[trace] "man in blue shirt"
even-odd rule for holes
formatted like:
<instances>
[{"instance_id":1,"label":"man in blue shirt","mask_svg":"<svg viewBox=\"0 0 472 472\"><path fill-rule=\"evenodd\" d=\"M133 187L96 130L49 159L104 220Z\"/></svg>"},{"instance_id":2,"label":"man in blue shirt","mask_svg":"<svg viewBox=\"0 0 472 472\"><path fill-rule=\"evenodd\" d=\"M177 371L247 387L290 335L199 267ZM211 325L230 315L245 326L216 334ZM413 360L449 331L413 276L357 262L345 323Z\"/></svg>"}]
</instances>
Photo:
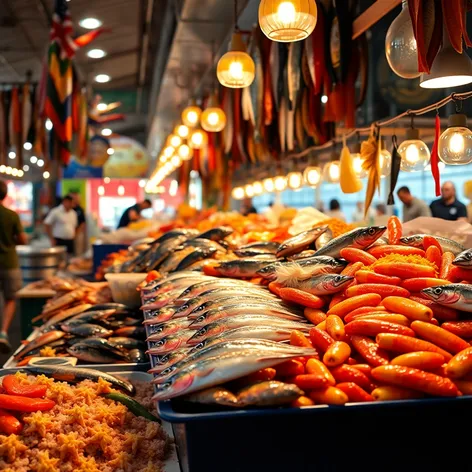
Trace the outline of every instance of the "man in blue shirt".
<instances>
[{"instance_id":1,"label":"man in blue shirt","mask_svg":"<svg viewBox=\"0 0 472 472\"><path fill-rule=\"evenodd\" d=\"M441 188L441 198L433 201L430 206L433 217L441 218L446 220L455 221L459 220L468 221L467 216L467 209L465 205L456 199L456 189L454 184L450 181L445 181Z\"/></svg>"}]
</instances>

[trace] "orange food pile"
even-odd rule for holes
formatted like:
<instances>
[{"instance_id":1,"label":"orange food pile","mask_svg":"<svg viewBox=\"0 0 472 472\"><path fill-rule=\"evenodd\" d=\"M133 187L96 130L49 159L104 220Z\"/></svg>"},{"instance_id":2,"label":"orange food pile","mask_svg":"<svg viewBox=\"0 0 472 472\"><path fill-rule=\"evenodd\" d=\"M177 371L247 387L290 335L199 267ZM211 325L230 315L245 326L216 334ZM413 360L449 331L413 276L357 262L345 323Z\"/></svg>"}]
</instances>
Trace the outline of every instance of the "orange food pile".
<instances>
[{"instance_id":1,"label":"orange food pile","mask_svg":"<svg viewBox=\"0 0 472 472\"><path fill-rule=\"evenodd\" d=\"M328 225L331 230L333 234L333 237L336 237L349 231L350 231L355 228L355 226L347 223L337 218L329 218L331 219L324 220L319 224L324 225Z\"/></svg>"}]
</instances>

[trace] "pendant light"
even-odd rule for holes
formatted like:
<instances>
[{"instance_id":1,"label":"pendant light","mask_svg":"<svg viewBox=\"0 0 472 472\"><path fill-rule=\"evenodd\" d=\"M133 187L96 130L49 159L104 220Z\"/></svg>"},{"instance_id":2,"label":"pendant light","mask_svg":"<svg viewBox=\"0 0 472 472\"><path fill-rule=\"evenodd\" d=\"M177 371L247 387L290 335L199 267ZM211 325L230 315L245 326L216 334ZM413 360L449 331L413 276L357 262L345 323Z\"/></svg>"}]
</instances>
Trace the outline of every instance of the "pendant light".
<instances>
[{"instance_id":1,"label":"pendant light","mask_svg":"<svg viewBox=\"0 0 472 472\"><path fill-rule=\"evenodd\" d=\"M208 136L206 132L201 129L197 129L191 133L189 140L189 146L193 149L201 149L207 145L208 141Z\"/></svg>"},{"instance_id":2,"label":"pendant light","mask_svg":"<svg viewBox=\"0 0 472 472\"><path fill-rule=\"evenodd\" d=\"M401 170L407 172L414 172L424 170L429 163L430 159L430 151L427 145L423 141L419 139L419 130L413 127L413 116L412 118L412 125L406 132L405 139L398 148L398 153L401 157Z\"/></svg>"},{"instance_id":3,"label":"pendant light","mask_svg":"<svg viewBox=\"0 0 472 472\"><path fill-rule=\"evenodd\" d=\"M446 27L443 25L443 36L442 47L435 58L431 68L430 74L421 74L420 87L431 89L455 87L468 84L472 82L472 61L466 52L459 53L452 47Z\"/></svg>"},{"instance_id":4,"label":"pendant light","mask_svg":"<svg viewBox=\"0 0 472 472\"><path fill-rule=\"evenodd\" d=\"M279 176L274 177L273 181L274 185L274 190L277 192L281 192L285 190L287 186L287 180L286 176L281 175L277 175Z\"/></svg>"},{"instance_id":5,"label":"pendant light","mask_svg":"<svg viewBox=\"0 0 472 472\"><path fill-rule=\"evenodd\" d=\"M467 126L467 116L461 113L457 112L449 117L448 123L448 127L442 134L439 140L438 151L439 157L444 164L455 165L465 165L472 162L472 132Z\"/></svg>"},{"instance_id":6,"label":"pendant light","mask_svg":"<svg viewBox=\"0 0 472 472\"><path fill-rule=\"evenodd\" d=\"M333 150L331 157L332 160L326 164L323 169L323 180L328 183L339 183L340 179L340 162L337 158L337 154L335 150Z\"/></svg>"},{"instance_id":7,"label":"pendant light","mask_svg":"<svg viewBox=\"0 0 472 472\"><path fill-rule=\"evenodd\" d=\"M364 178L367 176L367 172L362 168L363 159L361 156L361 150L360 137L359 133L356 133L357 140L353 146L351 154L353 161L353 167L356 174L360 178Z\"/></svg>"},{"instance_id":8,"label":"pendant light","mask_svg":"<svg viewBox=\"0 0 472 472\"><path fill-rule=\"evenodd\" d=\"M177 152L178 156L184 161L190 160L193 156L193 151L187 144L183 144L178 148Z\"/></svg>"},{"instance_id":9,"label":"pendant light","mask_svg":"<svg viewBox=\"0 0 472 472\"><path fill-rule=\"evenodd\" d=\"M264 188L262 182L258 181L254 181L252 185L254 195L257 196L263 194L264 190Z\"/></svg>"},{"instance_id":10,"label":"pendant light","mask_svg":"<svg viewBox=\"0 0 472 472\"><path fill-rule=\"evenodd\" d=\"M391 169L392 157L391 153L387 150L386 146L386 142L385 138L381 138L381 149L379 155L379 162L380 174L381 178L386 177L390 175Z\"/></svg>"},{"instance_id":11,"label":"pendant light","mask_svg":"<svg viewBox=\"0 0 472 472\"><path fill-rule=\"evenodd\" d=\"M183 124L189 128L193 128L197 126L199 122L202 111L200 107L197 106L195 100L192 100L189 106L184 109L181 116Z\"/></svg>"},{"instance_id":12,"label":"pendant light","mask_svg":"<svg viewBox=\"0 0 472 472\"><path fill-rule=\"evenodd\" d=\"M259 7L259 24L261 29L268 38L273 41L284 42L293 42L302 40L308 37L313 31L317 22L317 8L315 0L262 0Z\"/></svg>"},{"instance_id":13,"label":"pendant light","mask_svg":"<svg viewBox=\"0 0 472 472\"><path fill-rule=\"evenodd\" d=\"M310 166L306 168L305 169L303 175L304 180L306 184L314 188L318 186L321 181L321 168L318 166Z\"/></svg>"},{"instance_id":14,"label":"pendant light","mask_svg":"<svg viewBox=\"0 0 472 472\"><path fill-rule=\"evenodd\" d=\"M273 193L275 190L274 182L273 178L265 178L262 183L265 191L269 193Z\"/></svg>"},{"instance_id":15,"label":"pendant light","mask_svg":"<svg viewBox=\"0 0 472 472\"><path fill-rule=\"evenodd\" d=\"M171 159L171 161L170 161L173 167L176 168L180 167L182 163L182 159L177 155L174 155Z\"/></svg>"},{"instance_id":16,"label":"pendant light","mask_svg":"<svg viewBox=\"0 0 472 472\"><path fill-rule=\"evenodd\" d=\"M234 187L232 191L232 197L237 200L240 200L244 198L245 196L245 192L244 188L240 187Z\"/></svg>"},{"instance_id":17,"label":"pendant light","mask_svg":"<svg viewBox=\"0 0 472 472\"><path fill-rule=\"evenodd\" d=\"M245 45L242 39L241 34L237 25L238 11L237 0L234 0L234 15L235 27L229 51L220 58L217 67L217 76L220 83L224 86L230 88L243 88L251 85L255 77L255 64L251 57L247 54Z\"/></svg>"},{"instance_id":18,"label":"pendant light","mask_svg":"<svg viewBox=\"0 0 472 472\"><path fill-rule=\"evenodd\" d=\"M220 132L225 128L226 124L226 115L222 109L219 105L216 90L212 95L209 101L208 106L203 112L201 118L201 125L204 130L208 132Z\"/></svg>"},{"instance_id":19,"label":"pendant light","mask_svg":"<svg viewBox=\"0 0 472 472\"><path fill-rule=\"evenodd\" d=\"M252 198L254 196L254 192L253 189L252 184L246 184L244 188L245 196L249 198Z\"/></svg>"},{"instance_id":20,"label":"pendant light","mask_svg":"<svg viewBox=\"0 0 472 472\"><path fill-rule=\"evenodd\" d=\"M302 173L297 171L292 171L294 172L290 172L287 176L287 186L292 190L296 191L300 190L303 184L303 177Z\"/></svg>"},{"instance_id":21,"label":"pendant light","mask_svg":"<svg viewBox=\"0 0 472 472\"><path fill-rule=\"evenodd\" d=\"M178 136L183 139L187 139L190 133L189 127L183 124L176 126L174 130L174 134Z\"/></svg>"},{"instance_id":22,"label":"pendant light","mask_svg":"<svg viewBox=\"0 0 472 472\"><path fill-rule=\"evenodd\" d=\"M385 42L385 50L387 62L394 73L400 77L407 79L418 78L421 74L418 70L418 60L417 43L414 35L412 23L408 8L408 0L402 0L402 11L390 26L387 32Z\"/></svg>"},{"instance_id":23,"label":"pendant light","mask_svg":"<svg viewBox=\"0 0 472 472\"><path fill-rule=\"evenodd\" d=\"M173 134L169 136L168 140L168 144L174 148L176 149L177 148L181 145L182 141L182 139L180 136Z\"/></svg>"},{"instance_id":24,"label":"pendant light","mask_svg":"<svg viewBox=\"0 0 472 472\"><path fill-rule=\"evenodd\" d=\"M175 150L173 146L167 146L163 151L163 155L167 158L171 158L173 155Z\"/></svg>"}]
</instances>

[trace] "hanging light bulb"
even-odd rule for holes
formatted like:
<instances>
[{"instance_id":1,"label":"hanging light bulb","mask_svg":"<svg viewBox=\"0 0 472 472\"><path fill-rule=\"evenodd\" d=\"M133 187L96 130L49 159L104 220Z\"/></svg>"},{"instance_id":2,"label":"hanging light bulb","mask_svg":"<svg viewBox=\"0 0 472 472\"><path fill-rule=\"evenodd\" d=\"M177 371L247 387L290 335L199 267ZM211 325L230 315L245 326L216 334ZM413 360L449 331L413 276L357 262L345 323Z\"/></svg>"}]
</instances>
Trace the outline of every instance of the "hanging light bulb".
<instances>
[{"instance_id":1,"label":"hanging light bulb","mask_svg":"<svg viewBox=\"0 0 472 472\"><path fill-rule=\"evenodd\" d=\"M359 141L353 145L353 151L351 154L353 161L353 167L356 174L358 178L364 178L367 176L367 172L363 169L362 164L363 164L363 160L361 156L361 146Z\"/></svg>"},{"instance_id":2,"label":"hanging light bulb","mask_svg":"<svg viewBox=\"0 0 472 472\"><path fill-rule=\"evenodd\" d=\"M274 185L274 190L278 192L281 192L285 190L287 186L287 178L284 176L280 175L275 177L274 177L273 181Z\"/></svg>"},{"instance_id":3,"label":"hanging light bulb","mask_svg":"<svg viewBox=\"0 0 472 472\"><path fill-rule=\"evenodd\" d=\"M305 169L303 175L304 180L306 184L312 187L314 187L318 186L321 180L321 168L318 166L310 166L306 168Z\"/></svg>"},{"instance_id":4,"label":"hanging light bulb","mask_svg":"<svg viewBox=\"0 0 472 472\"><path fill-rule=\"evenodd\" d=\"M408 9L408 0L402 0L402 11L392 23L388 29L385 41L385 51L387 60L390 67L396 75L406 79L411 79L419 77L421 73L418 70L418 62L417 45L410 16Z\"/></svg>"},{"instance_id":5,"label":"hanging light bulb","mask_svg":"<svg viewBox=\"0 0 472 472\"><path fill-rule=\"evenodd\" d=\"M168 158L169 158L173 156L175 150L174 149L172 146L167 146L163 151L163 155Z\"/></svg>"},{"instance_id":6,"label":"hanging light bulb","mask_svg":"<svg viewBox=\"0 0 472 472\"><path fill-rule=\"evenodd\" d=\"M267 37L273 41L286 42L292 42L302 40L308 37L313 31L317 22L317 8L315 0L262 0L259 7L259 23L262 30Z\"/></svg>"},{"instance_id":7,"label":"hanging light bulb","mask_svg":"<svg viewBox=\"0 0 472 472\"><path fill-rule=\"evenodd\" d=\"M206 132L200 129L197 129L191 134L189 142L189 146L193 149L201 149L206 146L206 145L208 141L208 136Z\"/></svg>"},{"instance_id":8,"label":"hanging light bulb","mask_svg":"<svg viewBox=\"0 0 472 472\"><path fill-rule=\"evenodd\" d=\"M265 178L262 183L265 191L269 193L275 192L274 191L275 189L274 182L273 178Z\"/></svg>"},{"instance_id":9,"label":"hanging light bulb","mask_svg":"<svg viewBox=\"0 0 472 472\"><path fill-rule=\"evenodd\" d=\"M245 195L250 198L251 198L255 195L254 194L253 188L251 184L246 184L244 188Z\"/></svg>"},{"instance_id":10,"label":"hanging light bulb","mask_svg":"<svg viewBox=\"0 0 472 472\"><path fill-rule=\"evenodd\" d=\"M179 136L183 139L187 139L190 133L189 127L185 125L181 124L181 125L176 126L173 133Z\"/></svg>"},{"instance_id":11,"label":"hanging light bulb","mask_svg":"<svg viewBox=\"0 0 472 472\"><path fill-rule=\"evenodd\" d=\"M287 176L287 187L293 190L298 190L302 187L303 183L303 176L301 172L295 171L294 172L290 172Z\"/></svg>"},{"instance_id":12,"label":"hanging light bulb","mask_svg":"<svg viewBox=\"0 0 472 472\"><path fill-rule=\"evenodd\" d=\"M225 128L226 124L226 117L225 113L220 106L218 102L217 92L214 92L210 98L207 108L203 112L201 118L201 125L204 130L210 132L220 132Z\"/></svg>"},{"instance_id":13,"label":"hanging light bulb","mask_svg":"<svg viewBox=\"0 0 472 472\"><path fill-rule=\"evenodd\" d=\"M200 107L196 106L195 101L192 101L190 105L183 110L181 117L184 124L188 127L193 128L197 126L199 122L202 111Z\"/></svg>"},{"instance_id":14,"label":"hanging light bulb","mask_svg":"<svg viewBox=\"0 0 472 472\"><path fill-rule=\"evenodd\" d=\"M101 196L105 195L105 190L104 186L100 185L97 190L98 195Z\"/></svg>"},{"instance_id":15,"label":"hanging light bulb","mask_svg":"<svg viewBox=\"0 0 472 472\"><path fill-rule=\"evenodd\" d=\"M323 169L323 180L328 183L339 183L340 179L340 161L338 160L333 160L325 165Z\"/></svg>"},{"instance_id":16,"label":"hanging light bulb","mask_svg":"<svg viewBox=\"0 0 472 472\"><path fill-rule=\"evenodd\" d=\"M241 33L235 31L232 38L230 50L221 57L217 65L217 77L221 85L230 88L243 88L251 85L255 77L255 65L253 59L247 54L245 45L242 39Z\"/></svg>"},{"instance_id":17,"label":"hanging light bulb","mask_svg":"<svg viewBox=\"0 0 472 472\"><path fill-rule=\"evenodd\" d=\"M379 165L381 178L386 177L390 175L391 169L392 158L391 153L387 150L386 146L386 142L384 138L381 138L381 149L379 155Z\"/></svg>"},{"instance_id":18,"label":"hanging light bulb","mask_svg":"<svg viewBox=\"0 0 472 472\"><path fill-rule=\"evenodd\" d=\"M171 158L170 164L171 163L174 168L178 168L182 163L182 159L179 156L175 155Z\"/></svg>"},{"instance_id":19,"label":"hanging light bulb","mask_svg":"<svg viewBox=\"0 0 472 472\"><path fill-rule=\"evenodd\" d=\"M468 84L472 82L472 61L466 52L459 53L452 47L446 27L443 24L443 39L441 48L434 60L429 74L423 73L420 80L420 87L431 89L455 87Z\"/></svg>"},{"instance_id":20,"label":"hanging light bulb","mask_svg":"<svg viewBox=\"0 0 472 472\"><path fill-rule=\"evenodd\" d=\"M177 148L181 145L182 141L182 139L180 136L172 134L172 135L169 136L168 141L169 145L176 149Z\"/></svg>"},{"instance_id":21,"label":"hanging light bulb","mask_svg":"<svg viewBox=\"0 0 472 472\"><path fill-rule=\"evenodd\" d=\"M181 159L185 161L190 160L193 156L193 152L191 148L186 144L182 144L178 149L177 151L178 155Z\"/></svg>"},{"instance_id":22,"label":"hanging light bulb","mask_svg":"<svg viewBox=\"0 0 472 472\"><path fill-rule=\"evenodd\" d=\"M240 187L234 187L232 191L232 197L237 200L240 200L244 198L245 196L245 192L244 188Z\"/></svg>"},{"instance_id":23,"label":"hanging light bulb","mask_svg":"<svg viewBox=\"0 0 472 472\"><path fill-rule=\"evenodd\" d=\"M262 182L258 181L254 181L252 185L254 195L256 196L260 195L264 192L264 188Z\"/></svg>"},{"instance_id":24,"label":"hanging light bulb","mask_svg":"<svg viewBox=\"0 0 472 472\"><path fill-rule=\"evenodd\" d=\"M123 196L125 193L125 189L123 185L120 185L117 190L118 195Z\"/></svg>"},{"instance_id":25,"label":"hanging light bulb","mask_svg":"<svg viewBox=\"0 0 472 472\"><path fill-rule=\"evenodd\" d=\"M428 147L424 142L419 139L419 131L414 128L409 128L406 132L406 139L401 144L398 149L398 152L401 157L401 170L408 172L423 171L430 161L430 152Z\"/></svg>"},{"instance_id":26,"label":"hanging light bulb","mask_svg":"<svg viewBox=\"0 0 472 472\"><path fill-rule=\"evenodd\" d=\"M467 126L467 117L463 114L457 113L450 116L448 122L448 127L440 136L438 149L439 157L444 164L457 165L464 165L472 162L472 132Z\"/></svg>"}]
</instances>

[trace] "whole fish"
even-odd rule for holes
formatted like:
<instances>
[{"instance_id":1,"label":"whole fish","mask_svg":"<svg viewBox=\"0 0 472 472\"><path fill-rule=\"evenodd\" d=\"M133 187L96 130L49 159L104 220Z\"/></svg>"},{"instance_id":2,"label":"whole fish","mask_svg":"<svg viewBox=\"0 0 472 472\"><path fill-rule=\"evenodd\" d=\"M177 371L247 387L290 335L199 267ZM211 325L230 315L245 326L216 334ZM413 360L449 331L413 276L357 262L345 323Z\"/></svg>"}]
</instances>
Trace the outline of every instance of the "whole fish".
<instances>
[{"instance_id":1,"label":"whole fish","mask_svg":"<svg viewBox=\"0 0 472 472\"><path fill-rule=\"evenodd\" d=\"M213 267L216 272L221 276L225 277L240 278L249 278L256 277L259 270L272 262L273 261L259 260L254 260L252 257L247 259L243 259L226 261L221 262L217 265Z\"/></svg>"},{"instance_id":2,"label":"whole fish","mask_svg":"<svg viewBox=\"0 0 472 472\"><path fill-rule=\"evenodd\" d=\"M224 153L226 155L230 153L232 149L233 144L234 130L233 102L233 93L226 93L225 98L223 101L224 105L224 110L227 120L226 125L223 131Z\"/></svg>"},{"instance_id":3,"label":"whole fish","mask_svg":"<svg viewBox=\"0 0 472 472\"><path fill-rule=\"evenodd\" d=\"M40 328L40 332L45 332L51 329L55 325L64 321L74 316L82 313L86 311L93 306L90 304L81 304L63 311L52 317Z\"/></svg>"},{"instance_id":4,"label":"whole fish","mask_svg":"<svg viewBox=\"0 0 472 472\"><path fill-rule=\"evenodd\" d=\"M326 231L316 239L315 244L316 250L320 249L326 245L327 243L333 239L333 234L332 230L328 227Z\"/></svg>"},{"instance_id":5,"label":"whole fish","mask_svg":"<svg viewBox=\"0 0 472 472\"><path fill-rule=\"evenodd\" d=\"M248 52L252 58L255 66L255 79L248 88L252 105L252 109L254 113L254 138L255 142L260 142L263 125L263 106L264 84L264 75L263 62L259 39L260 29L255 29L252 34Z\"/></svg>"},{"instance_id":6,"label":"whole fish","mask_svg":"<svg viewBox=\"0 0 472 472\"><path fill-rule=\"evenodd\" d=\"M288 96L289 100L288 107L290 111L294 110L297 102L297 96L300 89L301 75L301 68L302 42L299 41L289 43L288 56L287 85L288 83Z\"/></svg>"},{"instance_id":7,"label":"whole fish","mask_svg":"<svg viewBox=\"0 0 472 472\"><path fill-rule=\"evenodd\" d=\"M196 332L193 332L193 336L187 341L187 346L194 346L205 339L222 333L226 331L240 327L245 327L261 325L268 325L273 327L274 329L279 327L306 332L310 329L310 325L302 323L274 317L269 315L247 314L242 314L221 319L206 325Z\"/></svg>"},{"instance_id":8,"label":"whole fish","mask_svg":"<svg viewBox=\"0 0 472 472\"><path fill-rule=\"evenodd\" d=\"M188 395L183 398L186 402L194 403L202 405L215 405L229 407L239 407L238 401L236 396L228 390L222 387L218 386L192 393Z\"/></svg>"},{"instance_id":9,"label":"whole fish","mask_svg":"<svg viewBox=\"0 0 472 472\"><path fill-rule=\"evenodd\" d=\"M180 299L192 298L205 292L212 289L218 289L228 287L251 288L260 289L253 284L249 282L240 280L233 280L213 278L206 280L193 284L182 292L179 298ZM260 288L261 291L267 289Z\"/></svg>"},{"instance_id":10,"label":"whole fish","mask_svg":"<svg viewBox=\"0 0 472 472\"><path fill-rule=\"evenodd\" d=\"M161 354L168 353L183 347L190 347L187 344L188 340L195 334L195 330L181 330L170 335L164 337L160 337L160 335L152 335L147 338L147 342L153 342L153 346L147 351L151 354Z\"/></svg>"},{"instance_id":11,"label":"whole fish","mask_svg":"<svg viewBox=\"0 0 472 472\"><path fill-rule=\"evenodd\" d=\"M348 285L354 278L353 276L349 276L334 274L321 274L295 284L294 288L319 296L332 294L340 291Z\"/></svg>"},{"instance_id":12,"label":"whole fish","mask_svg":"<svg viewBox=\"0 0 472 472\"><path fill-rule=\"evenodd\" d=\"M62 324L61 329L66 333L84 337L101 337L105 338L110 337L114 332L96 324L82 323L79 324L68 324L70 325Z\"/></svg>"},{"instance_id":13,"label":"whole fish","mask_svg":"<svg viewBox=\"0 0 472 472\"><path fill-rule=\"evenodd\" d=\"M192 321L185 318L177 318L177 319L170 321L162 323L153 324L149 323L147 331L148 336L153 336L153 340L157 340L163 337L179 332L180 330L189 328ZM193 327L189 329L194 329Z\"/></svg>"},{"instance_id":14,"label":"whole fish","mask_svg":"<svg viewBox=\"0 0 472 472\"><path fill-rule=\"evenodd\" d=\"M296 254L295 254L287 258L290 261L297 261L301 259L305 259L314 256L316 250L312 249L308 249Z\"/></svg>"},{"instance_id":15,"label":"whole fish","mask_svg":"<svg viewBox=\"0 0 472 472\"><path fill-rule=\"evenodd\" d=\"M280 244L276 242L252 242L254 243L245 244L238 249L242 250L249 249L254 249L259 250L266 253L276 254L276 253L279 248Z\"/></svg>"},{"instance_id":16,"label":"whole fish","mask_svg":"<svg viewBox=\"0 0 472 472\"><path fill-rule=\"evenodd\" d=\"M180 250L177 250L169 255L162 263L159 267L159 271L165 273L174 271L179 265L184 258L196 250L192 247L188 246Z\"/></svg>"},{"instance_id":17,"label":"whole fish","mask_svg":"<svg viewBox=\"0 0 472 472\"><path fill-rule=\"evenodd\" d=\"M42 334L30 342L26 344L13 356L16 361L20 360L30 352L40 347L45 346L51 343L60 339L65 336L65 332L57 330L51 331Z\"/></svg>"},{"instance_id":18,"label":"whole fish","mask_svg":"<svg viewBox=\"0 0 472 472\"><path fill-rule=\"evenodd\" d=\"M206 324L211 323L220 319L247 313L273 316L277 318L301 322L305 322L307 320L302 316L274 306L270 306L262 303L258 304L253 302L245 302L245 303L229 305L223 305L217 308L209 310L199 316L190 324L189 329L199 329L205 326Z\"/></svg>"},{"instance_id":19,"label":"whole fish","mask_svg":"<svg viewBox=\"0 0 472 472\"><path fill-rule=\"evenodd\" d=\"M70 383L80 382L84 380L91 380L97 383L100 378L110 383L115 387L127 392L131 394L135 394L135 387L128 381L104 372L92 369L66 366L49 366L43 365L39 366L35 365L29 365L25 370L30 373L38 375L45 375L59 381L64 381Z\"/></svg>"},{"instance_id":20,"label":"whole fish","mask_svg":"<svg viewBox=\"0 0 472 472\"><path fill-rule=\"evenodd\" d=\"M223 253L227 253L227 249L222 245L215 241L208 239L194 238L196 239L191 239L182 244L183 247L192 246L192 247L204 249L205 248L212 248L219 252Z\"/></svg>"},{"instance_id":21,"label":"whole fish","mask_svg":"<svg viewBox=\"0 0 472 472\"><path fill-rule=\"evenodd\" d=\"M103 303L101 304L91 305L90 304L88 308L84 310L85 312L90 311L116 310L118 312L124 311L128 311L129 309L130 308L125 305L120 303Z\"/></svg>"},{"instance_id":22,"label":"whole fish","mask_svg":"<svg viewBox=\"0 0 472 472\"><path fill-rule=\"evenodd\" d=\"M70 355L80 360L85 362L105 364L109 364L129 361L127 354L122 352L117 349L112 347L108 348L103 346L87 344L83 342L79 342L68 348L67 351Z\"/></svg>"},{"instance_id":23,"label":"whole fish","mask_svg":"<svg viewBox=\"0 0 472 472\"><path fill-rule=\"evenodd\" d=\"M140 288L140 292L145 292L159 290L162 288L165 288L172 285L173 281L190 276L196 275L191 271L184 271L177 273L167 274L164 279L156 279L149 282Z\"/></svg>"},{"instance_id":24,"label":"whole fish","mask_svg":"<svg viewBox=\"0 0 472 472\"><path fill-rule=\"evenodd\" d=\"M304 393L297 385L278 381L272 380L254 384L244 388L238 392L237 399L239 405L244 406L278 406L290 403L292 402L304 394Z\"/></svg>"},{"instance_id":25,"label":"whole fish","mask_svg":"<svg viewBox=\"0 0 472 472\"><path fill-rule=\"evenodd\" d=\"M464 246L455 241L451 239L439 236L434 236L444 251L452 252L456 256L465 250ZM424 237L430 235L422 234L415 234L417 235L408 236L400 238L400 244L408 245L419 248L423 248L423 241Z\"/></svg>"},{"instance_id":26,"label":"whole fish","mask_svg":"<svg viewBox=\"0 0 472 472\"><path fill-rule=\"evenodd\" d=\"M208 358L239 351L247 349L257 349L278 354L282 352L292 353L293 352L299 352L300 347L293 346L288 344L283 344L272 341L256 339L241 339L237 340L224 340L218 343L213 344L203 349L196 350L180 361L168 367L155 376L152 382L156 384L165 382L171 376L175 374L189 365Z\"/></svg>"},{"instance_id":27,"label":"whole fish","mask_svg":"<svg viewBox=\"0 0 472 472\"><path fill-rule=\"evenodd\" d=\"M276 255L279 258L286 257L298 253L302 251L308 247L314 242L324 233L328 230L328 226L322 226L302 232L288 239L281 243Z\"/></svg>"},{"instance_id":28,"label":"whole fish","mask_svg":"<svg viewBox=\"0 0 472 472\"><path fill-rule=\"evenodd\" d=\"M81 300L90 289L81 288L72 291L46 304L41 315L41 318L47 318L51 314L57 310L62 309L68 305Z\"/></svg>"},{"instance_id":29,"label":"whole fish","mask_svg":"<svg viewBox=\"0 0 472 472\"><path fill-rule=\"evenodd\" d=\"M92 321L98 321L103 319L115 313L116 310L112 309L107 310L95 311L89 311L75 315L69 319L65 322L61 324L67 326L74 324L81 323L88 323Z\"/></svg>"},{"instance_id":30,"label":"whole fish","mask_svg":"<svg viewBox=\"0 0 472 472\"><path fill-rule=\"evenodd\" d=\"M62 338L58 340L39 347L30 351L29 350L28 356L38 356L40 355L40 351L47 347L55 350L56 354L60 352L67 352L64 350L66 350L68 343L65 339L66 338Z\"/></svg>"},{"instance_id":31,"label":"whole fish","mask_svg":"<svg viewBox=\"0 0 472 472\"><path fill-rule=\"evenodd\" d=\"M239 257L245 258L250 257L258 256L262 255L267 256L273 256L275 255L271 252L265 251L264 249L260 248L244 248L246 249L240 248L242 249L238 249L234 250L234 253Z\"/></svg>"},{"instance_id":32,"label":"whole fish","mask_svg":"<svg viewBox=\"0 0 472 472\"><path fill-rule=\"evenodd\" d=\"M163 354L156 354L158 355L152 353L152 348L146 352L151 355L153 363L153 367L150 371L150 373L159 373L168 367L185 358L192 349L188 348L182 348L175 351Z\"/></svg>"},{"instance_id":33,"label":"whole fish","mask_svg":"<svg viewBox=\"0 0 472 472\"><path fill-rule=\"evenodd\" d=\"M149 362L149 360L147 356L144 351L145 350L136 349L132 349L128 351L128 357L131 362L140 364Z\"/></svg>"},{"instance_id":34,"label":"whole fish","mask_svg":"<svg viewBox=\"0 0 472 472\"><path fill-rule=\"evenodd\" d=\"M454 284L431 287L423 289L422 292L427 298L442 305L445 305L466 312L472 312L472 285L468 284L461 284Z\"/></svg>"},{"instance_id":35,"label":"whole fish","mask_svg":"<svg viewBox=\"0 0 472 472\"><path fill-rule=\"evenodd\" d=\"M466 249L458 255L457 256L452 263L457 266L463 267L466 268L472 268L472 249Z\"/></svg>"},{"instance_id":36,"label":"whole fish","mask_svg":"<svg viewBox=\"0 0 472 472\"><path fill-rule=\"evenodd\" d=\"M371 245L386 232L386 226L373 226L371 227L363 227L354 229L329 241L324 247L316 251L315 256L322 256L320 255L335 257L339 257L341 249L347 247L351 247L360 249L364 249Z\"/></svg>"},{"instance_id":37,"label":"whole fish","mask_svg":"<svg viewBox=\"0 0 472 472\"><path fill-rule=\"evenodd\" d=\"M218 242L222 240L231 235L235 231L230 227L222 226L220 227L214 228L204 232L195 237L195 239L209 239Z\"/></svg>"},{"instance_id":38,"label":"whole fish","mask_svg":"<svg viewBox=\"0 0 472 472\"><path fill-rule=\"evenodd\" d=\"M252 373L264 368L271 367L290 359L302 355L312 355L316 351L309 349L301 349L297 354L266 352L257 347L253 348L209 358L190 365L176 374L169 378L167 382L156 386L156 393L152 400L165 400L224 383Z\"/></svg>"},{"instance_id":39,"label":"whole fish","mask_svg":"<svg viewBox=\"0 0 472 472\"><path fill-rule=\"evenodd\" d=\"M173 254L173 251L189 238L184 235L180 235L173 238L167 240L158 246L151 255L146 270L149 271L154 270L160 268L163 263Z\"/></svg>"},{"instance_id":40,"label":"whole fish","mask_svg":"<svg viewBox=\"0 0 472 472\"><path fill-rule=\"evenodd\" d=\"M278 92L279 74L280 71L279 66L279 42L271 42L270 47L270 53L269 62L270 70L271 84L272 92L274 100L275 110L278 110L279 104L279 96Z\"/></svg>"},{"instance_id":41,"label":"whole fish","mask_svg":"<svg viewBox=\"0 0 472 472\"><path fill-rule=\"evenodd\" d=\"M123 337L111 337L107 339L109 344L117 348L126 349L126 350L137 349L144 350L146 346L144 342L133 338Z\"/></svg>"},{"instance_id":42,"label":"whole fish","mask_svg":"<svg viewBox=\"0 0 472 472\"><path fill-rule=\"evenodd\" d=\"M165 233L151 243L152 247L153 246L161 245L167 241L180 236L192 237L199 233L194 229L179 228L165 232Z\"/></svg>"},{"instance_id":43,"label":"whole fish","mask_svg":"<svg viewBox=\"0 0 472 472\"><path fill-rule=\"evenodd\" d=\"M177 301L183 294L182 288L166 292L156 297L148 298L145 300L141 308L143 310L154 310L162 308L168 305L174 304L178 304Z\"/></svg>"},{"instance_id":44,"label":"whole fish","mask_svg":"<svg viewBox=\"0 0 472 472\"><path fill-rule=\"evenodd\" d=\"M203 247L202 248L198 248L193 251L185 257L184 257L173 271L178 271L183 270L187 268L193 264L202 260L203 259L211 258L217 251L214 247Z\"/></svg>"},{"instance_id":45,"label":"whole fish","mask_svg":"<svg viewBox=\"0 0 472 472\"><path fill-rule=\"evenodd\" d=\"M125 337L134 338L140 340L144 340L146 336L145 329L144 327L133 326L130 326L126 327L120 328L114 331L113 336L116 337Z\"/></svg>"},{"instance_id":46,"label":"whole fish","mask_svg":"<svg viewBox=\"0 0 472 472\"><path fill-rule=\"evenodd\" d=\"M143 302L152 298L158 297L167 293L176 291L179 289L182 291L191 285L207 279L203 278L200 273L195 276L190 276L180 279L175 280L170 283L151 291L142 292L141 298Z\"/></svg>"},{"instance_id":47,"label":"whole fish","mask_svg":"<svg viewBox=\"0 0 472 472\"><path fill-rule=\"evenodd\" d=\"M142 251L141 251L134 257L130 260L124 262L121 266L119 272L124 273L129 273L134 272L137 268L146 267L150 260L151 256L153 252L153 248L149 247Z\"/></svg>"}]
</instances>

